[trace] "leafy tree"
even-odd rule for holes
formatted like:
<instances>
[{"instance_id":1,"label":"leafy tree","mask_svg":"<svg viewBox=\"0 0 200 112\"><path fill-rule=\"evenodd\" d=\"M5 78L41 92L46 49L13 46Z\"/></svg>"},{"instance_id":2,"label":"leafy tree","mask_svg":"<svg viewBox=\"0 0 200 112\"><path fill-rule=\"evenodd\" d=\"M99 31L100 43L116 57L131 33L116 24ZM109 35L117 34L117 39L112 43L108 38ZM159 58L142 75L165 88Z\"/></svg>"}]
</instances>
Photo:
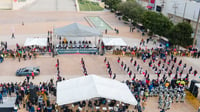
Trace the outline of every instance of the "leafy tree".
<instances>
[{"instance_id":1,"label":"leafy tree","mask_svg":"<svg viewBox=\"0 0 200 112\"><path fill-rule=\"evenodd\" d=\"M117 5L122 2L120 1L122 0L104 0L105 4L109 6L110 9L112 9L116 10L117 9Z\"/></svg>"},{"instance_id":2,"label":"leafy tree","mask_svg":"<svg viewBox=\"0 0 200 112\"><path fill-rule=\"evenodd\" d=\"M144 10L144 8L139 4L133 0L131 0L126 2L122 2L117 6L117 10L121 12L122 14L132 20L130 21L136 23L139 22L140 22L141 15L143 14Z\"/></svg>"},{"instance_id":3,"label":"leafy tree","mask_svg":"<svg viewBox=\"0 0 200 112\"><path fill-rule=\"evenodd\" d=\"M192 37L191 39L191 35L193 31L192 28L192 27L189 23L185 22L181 22L183 23L179 23L173 27L172 27L167 36L169 39L170 43L172 43L174 45L179 45L185 47L191 45L192 45L193 39Z\"/></svg>"},{"instance_id":4,"label":"leafy tree","mask_svg":"<svg viewBox=\"0 0 200 112\"><path fill-rule=\"evenodd\" d=\"M173 24L168 18L163 15L163 14L151 11L145 11L141 17L142 24L143 24L145 28L150 30L152 32L161 36L166 36L168 31L170 30L173 25Z\"/></svg>"}]
</instances>

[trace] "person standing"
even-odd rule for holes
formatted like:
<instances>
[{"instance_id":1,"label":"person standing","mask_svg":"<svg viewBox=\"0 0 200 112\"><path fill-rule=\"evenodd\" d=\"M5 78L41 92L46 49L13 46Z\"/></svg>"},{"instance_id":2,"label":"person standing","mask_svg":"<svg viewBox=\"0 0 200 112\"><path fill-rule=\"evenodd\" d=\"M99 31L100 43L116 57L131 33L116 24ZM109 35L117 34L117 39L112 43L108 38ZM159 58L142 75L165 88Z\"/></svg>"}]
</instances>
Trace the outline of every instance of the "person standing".
<instances>
[{"instance_id":1,"label":"person standing","mask_svg":"<svg viewBox=\"0 0 200 112\"><path fill-rule=\"evenodd\" d=\"M107 34L107 29L105 29L105 34Z\"/></svg>"},{"instance_id":2,"label":"person standing","mask_svg":"<svg viewBox=\"0 0 200 112\"><path fill-rule=\"evenodd\" d=\"M0 94L0 103L3 104L3 97L1 93Z\"/></svg>"},{"instance_id":3,"label":"person standing","mask_svg":"<svg viewBox=\"0 0 200 112\"><path fill-rule=\"evenodd\" d=\"M15 39L15 34L13 33L12 32L11 39Z\"/></svg>"},{"instance_id":4,"label":"person standing","mask_svg":"<svg viewBox=\"0 0 200 112\"><path fill-rule=\"evenodd\" d=\"M113 79L117 78L116 77L116 73L114 73Z\"/></svg>"},{"instance_id":5,"label":"person standing","mask_svg":"<svg viewBox=\"0 0 200 112\"><path fill-rule=\"evenodd\" d=\"M32 78L33 80L35 75L33 71L32 70Z\"/></svg>"},{"instance_id":6,"label":"person standing","mask_svg":"<svg viewBox=\"0 0 200 112\"><path fill-rule=\"evenodd\" d=\"M29 80L30 78L28 73L26 77L27 79L28 84L29 82Z\"/></svg>"},{"instance_id":7,"label":"person standing","mask_svg":"<svg viewBox=\"0 0 200 112\"><path fill-rule=\"evenodd\" d=\"M107 59L105 56L104 61L105 64L107 60Z\"/></svg>"},{"instance_id":8,"label":"person standing","mask_svg":"<svg viewBox=\"0 0 200 112\"><path fill-rule=\"evenodd\" d=\"M193 68L192 69L192 65L189 70L189 74L190 74Z\"/></svg>"}]
</instances>

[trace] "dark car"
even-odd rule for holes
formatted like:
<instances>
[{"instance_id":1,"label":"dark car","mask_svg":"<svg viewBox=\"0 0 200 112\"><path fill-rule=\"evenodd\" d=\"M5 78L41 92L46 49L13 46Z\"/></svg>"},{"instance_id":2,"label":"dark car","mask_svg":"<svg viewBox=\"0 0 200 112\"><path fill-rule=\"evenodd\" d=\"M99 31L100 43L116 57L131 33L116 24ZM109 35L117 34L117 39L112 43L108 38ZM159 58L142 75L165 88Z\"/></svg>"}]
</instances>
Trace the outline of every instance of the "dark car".
<instances>
[{"instance_id":1,"label":"dark car","mask_svg":"<svg viewBox=\"0 0 200 112\"><path fill-rule=\"evenodd\" d=\"M26 68L21 68L16 71L16 76L21 76L32 75L32 72L34 72L34 75L39 75L40 74L40 70L39 67L24 67Z\"/></svg>"}]
</instances>

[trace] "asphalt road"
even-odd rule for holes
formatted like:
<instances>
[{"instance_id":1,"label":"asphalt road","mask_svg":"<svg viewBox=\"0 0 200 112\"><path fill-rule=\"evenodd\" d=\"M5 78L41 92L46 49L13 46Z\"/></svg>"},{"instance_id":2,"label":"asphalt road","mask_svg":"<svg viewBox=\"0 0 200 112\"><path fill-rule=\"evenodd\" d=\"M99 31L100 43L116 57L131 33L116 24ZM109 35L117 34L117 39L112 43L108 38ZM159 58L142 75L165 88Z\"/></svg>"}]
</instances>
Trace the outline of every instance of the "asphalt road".
<instances>
[{"instance_id":1,"label":"asphalt road","mask_svg":"<svg viewBox=\"0 0 200 112\"><path fill-rule=\"evenodd\" d=\"M23 8L22 10L31 11L76 11L75 6L75 1L73 0L36 0L34 3Z\"/></svg>"}]
</instances>

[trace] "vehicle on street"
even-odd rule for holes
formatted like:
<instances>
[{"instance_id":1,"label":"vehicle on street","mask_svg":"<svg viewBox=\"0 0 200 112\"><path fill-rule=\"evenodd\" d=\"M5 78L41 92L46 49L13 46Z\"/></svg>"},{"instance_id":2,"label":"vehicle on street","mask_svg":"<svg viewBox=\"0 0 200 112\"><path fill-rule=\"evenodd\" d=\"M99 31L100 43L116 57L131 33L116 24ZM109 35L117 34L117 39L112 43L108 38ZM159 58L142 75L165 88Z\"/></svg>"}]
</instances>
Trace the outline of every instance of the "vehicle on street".
<instances>
[{"instance_id":1,"label":"vehicle on street","mask_svg":"<svg viewBox=\"0 0 200 112\"><path fill-rule=\"evenodd\" d=\"M23 76L30 75L31 77L33 71L34 73L34 75L39 75L40 74L40 70L39 67L23 67L25 68L21 68L16 71L16 76Z\"/></svg>"}]
</instances>

